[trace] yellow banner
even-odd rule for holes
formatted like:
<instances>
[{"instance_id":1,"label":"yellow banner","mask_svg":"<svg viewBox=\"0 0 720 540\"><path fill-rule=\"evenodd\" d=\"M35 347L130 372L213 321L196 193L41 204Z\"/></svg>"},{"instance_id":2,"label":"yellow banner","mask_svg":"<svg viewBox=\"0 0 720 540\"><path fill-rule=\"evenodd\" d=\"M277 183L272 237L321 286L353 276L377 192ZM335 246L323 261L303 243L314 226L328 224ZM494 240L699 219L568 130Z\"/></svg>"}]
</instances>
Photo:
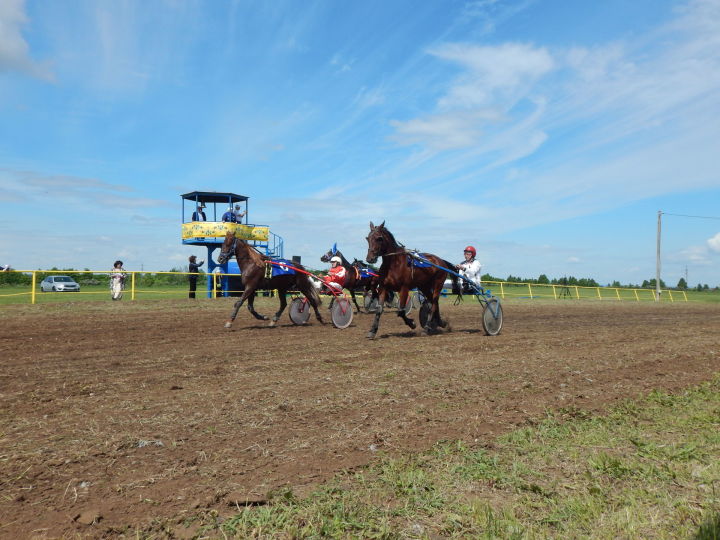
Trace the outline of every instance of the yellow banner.
<instances>
[{"instance_id":1,"label":"yellow banner","mask_svg":"<svg viewBox=\"0 0 720 540\"><path fill-rule=\"evenodd\" d=\"M203 238L207 237L214 238L224 237L228 231L235 231L236 236L241 239L246 240L267 241L269 238L269 227L265 226L258 226L239 224L228 222L191 222L182 224L182 240Z\"/></svg>"}]
</instances>

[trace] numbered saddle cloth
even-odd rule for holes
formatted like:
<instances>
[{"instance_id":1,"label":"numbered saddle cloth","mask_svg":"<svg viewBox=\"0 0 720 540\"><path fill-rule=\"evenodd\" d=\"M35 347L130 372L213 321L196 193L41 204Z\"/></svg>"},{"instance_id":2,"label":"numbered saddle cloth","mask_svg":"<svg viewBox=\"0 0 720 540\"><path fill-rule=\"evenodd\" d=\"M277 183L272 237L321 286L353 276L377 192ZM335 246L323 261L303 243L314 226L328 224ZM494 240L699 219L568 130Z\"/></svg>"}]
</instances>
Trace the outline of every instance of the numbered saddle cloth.
<instances>
[{"instance_id":1,"label":"numbered saddle cloth","mask_svg":"<svg viewBox=\"0 0 720 540\"><path fill-rule=\"evenodd\" d=\"M361 278L368 278L372 277L377 276L377 274L369 269L367 268L360 268L359 272Z\"/></svg>"},{"instance_id":2,"label":"numbered saddle cloth","mask_svg":"<svg viewBox=\"0 0 720 540\"><path fill-rule=\"evenodd\" d=\"M424 261L425 260L418 259L408 254L407 259L407 265L417 268L426 268L434 266L428 262ZM422 253L418 253L419 257L427 258L430 254Z\"/></svg>"},{"instance_id":3,"label":"numbered saddle cloth","mask_svg":"<svg viewBox=\"0 0 720 540\"><path fill-rule=\"evenodd\" d=\"M271 273L272 277L284 275L291 275L296 273L293 267L293 263L290 261L285 259L281 259L272 259L272 264L267 265L271 268Z\"/></svg>"}]
</instances>

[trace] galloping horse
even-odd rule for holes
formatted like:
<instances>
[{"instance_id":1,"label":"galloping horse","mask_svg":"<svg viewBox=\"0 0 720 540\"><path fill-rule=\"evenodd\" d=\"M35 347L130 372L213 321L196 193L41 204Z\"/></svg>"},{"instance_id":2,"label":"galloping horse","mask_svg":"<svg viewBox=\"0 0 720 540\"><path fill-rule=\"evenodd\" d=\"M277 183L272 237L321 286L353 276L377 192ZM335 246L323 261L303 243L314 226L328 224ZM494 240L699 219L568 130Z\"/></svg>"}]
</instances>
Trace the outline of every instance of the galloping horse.
<instances>
[{"instance_id":1,"label":"galloping horse","mask_svg":"<svg viewBox=\"0 0 720 540\"><path fill-rule=\"evenodd\" d=\"M399 291L399 309L398 314L410 328L415 328L414 320L408 318L404 308L408 299L410 289L417 288L424 296L430 307L424 332L429 333L434 332L438 326L445 328L448 323L440 318L439 305L439 297L449 272L415 259L410 252L398 244L391 232L385 228L384 222L376 227L370 221L370 232L367 238L368 246L367 263L375 263L380 256L383 260L379 272L378 289L379 303L373 323L367 337L373 339L377 332L386 297L389 291ZM455 267L451 263L434 255L422 253L421 257L436 265L448 268ZM457 283L457 276L451 275L453 282Z\"/></svg>"},{"instance_id":2,"label":"galloping horse","mask_svg":"<svg viewBox=\"0 0 720 540\"><path fill-rule=\"evenodd\" d=\"M235 233L230 231L226 234L217 263L223 264L234 254L241 270L244 292L240 298L235 304L229 320L225 324L225 328L231 328L241 306L248 299L247 308L255 318L261 320L268 320L268 317L258 314L253 307L256 290L261 289L270 290L277 289L280 301L280 307L271 320L270 326L274 326L287 306L286 294L288 290L297 289L306 297L314 310L317 320L324 324L318 308L321 303L320 298L308 275L301 272L288 273L267 277L273 272L267 273L272 269L271 258L261 254L242 239L236 238ZM299 264L292 264L301 271L305 269Z\"/></svg>"},{"instance_id":3,"label":"galloping horse","mask_svg":"<svg viewBox=\"0 0 720 540\"><path fill-rule=\"evenodd\" d=\"M341 260L341 265L346 269L346 276L344 286L344 288L350 291L352 300L359 313L361 310L356 299L355 292L360 286L359 282L362 278L359 270L352 265L336 247L334 244L333 247L325 254L320 257L321 262L328 263L333 256L338 256Z\"/></svg>"}]
</instances>

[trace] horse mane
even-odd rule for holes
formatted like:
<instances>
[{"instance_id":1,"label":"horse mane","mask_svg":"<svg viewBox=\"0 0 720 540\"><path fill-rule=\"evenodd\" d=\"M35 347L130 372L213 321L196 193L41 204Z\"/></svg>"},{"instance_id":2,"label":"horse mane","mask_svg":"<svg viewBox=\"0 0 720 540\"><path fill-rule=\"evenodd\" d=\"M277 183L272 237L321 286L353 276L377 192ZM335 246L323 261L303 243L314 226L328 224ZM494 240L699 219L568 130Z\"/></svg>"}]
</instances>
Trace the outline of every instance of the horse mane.
<instances>
[{"instance_id":1,"label":"horse mane","mask_svg":"<svg viewBox=\"0 0 720 540\"><path fill-rule=\"evenodd\" d=\"M397 242L394 236L385 226L384 222L377 226L370 225L373 229L379 231L382 236L386 239L388 244L388 248L394 251L399 248L404 249L404 246Z\"/></svg>"},{"instance_id":2,"label":"horse mane","mask_svg":"<svg viewBox=\"0 0 720 540\"><path fill-rule=\"evenodd\" d=\"M244 240L236 237L233 231L232 235L235 239L237 247L241 246L245 251L252 262L261 267L265 265L265 261L268 257L259 252L257 249L251 246ZM237 252L236 257L237 259Z\"/></svg>"}]
</instances>

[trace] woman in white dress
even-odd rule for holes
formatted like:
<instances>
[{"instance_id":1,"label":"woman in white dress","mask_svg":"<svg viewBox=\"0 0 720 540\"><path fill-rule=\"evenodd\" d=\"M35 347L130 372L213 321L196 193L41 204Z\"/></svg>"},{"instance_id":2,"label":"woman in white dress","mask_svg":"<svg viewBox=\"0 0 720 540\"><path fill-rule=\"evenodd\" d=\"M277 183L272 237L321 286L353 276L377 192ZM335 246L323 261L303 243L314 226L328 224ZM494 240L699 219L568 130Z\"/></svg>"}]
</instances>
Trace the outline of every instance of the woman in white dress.
<instances>
[{"instance_id":1,"label":"woman in white dress","mask_svg":"<svg viewBox=\"0 0 720 540\"><path fill-rule=\"evenodd\" d=\"M114 264L112 271L110 273L110 283L111 297L113 301L122 299L124 285L126 276L122 261L118 260Z\"/></svg>"}]
</instances>

